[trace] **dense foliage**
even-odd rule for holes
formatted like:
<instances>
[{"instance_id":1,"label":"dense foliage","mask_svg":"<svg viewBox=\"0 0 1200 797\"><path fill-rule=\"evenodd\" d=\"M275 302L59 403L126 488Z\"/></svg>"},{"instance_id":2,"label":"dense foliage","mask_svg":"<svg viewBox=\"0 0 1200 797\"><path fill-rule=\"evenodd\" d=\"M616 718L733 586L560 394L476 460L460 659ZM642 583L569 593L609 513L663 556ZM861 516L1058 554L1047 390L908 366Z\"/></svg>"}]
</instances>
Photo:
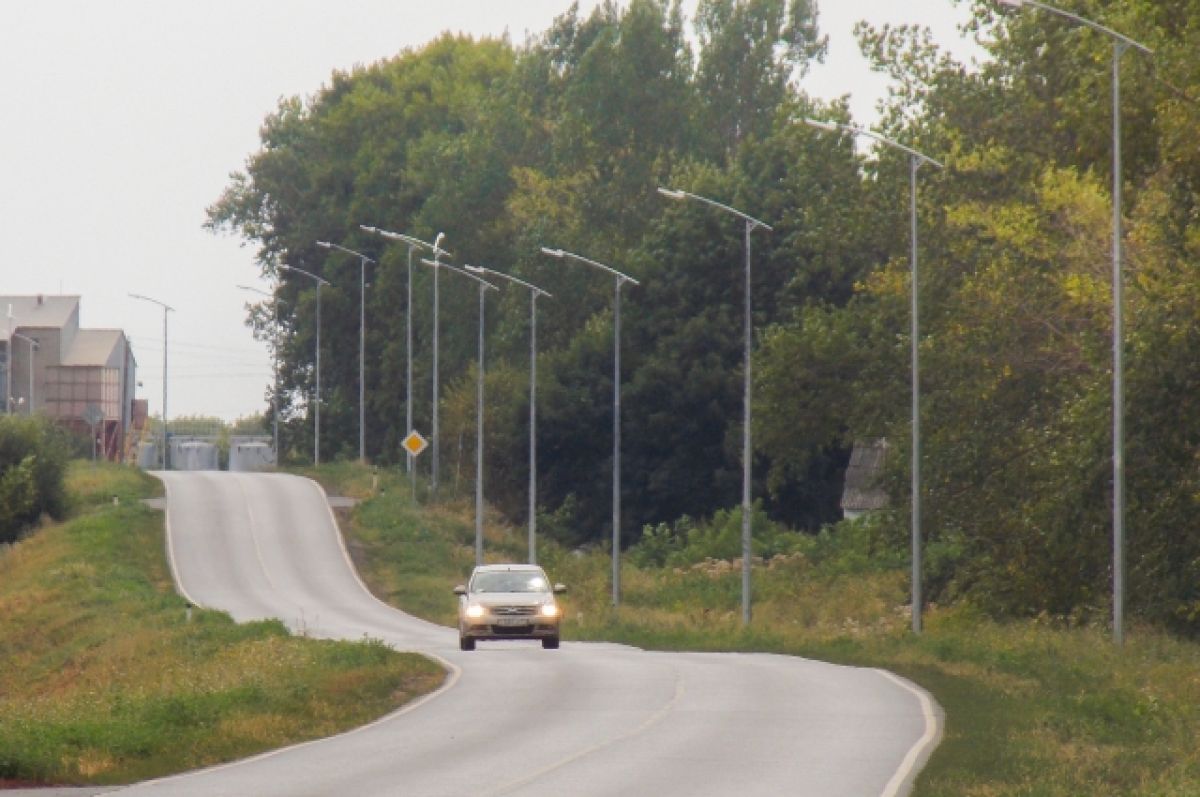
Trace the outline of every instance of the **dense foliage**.
<instances>
[{"instance_id":1,"label":"dense foliage","mask_svg":"<svg viewBox=\"0 0 1200 797\"><path fill-rule=\"evenodd\" d=\"M739 502L743 227L736 219L698 203L669 203L654 188L679 187L733 206L773 225L753 233L757 495L774 521L813 529L834 518L848 448L857 437L889 437L895 536L907 523L909 312L908 158L891 150L861 153L845 138L795 124L802 115L849 121L844 107L813 102L803 91L807 66L824 52L814 1L700 0L691 40L677 2L634 0L581 17L573 10L525 45L451 37L334 79L316 96L285 100L263 125L262 146L210 211L210 224L256 241L264 273L280 277L276 302L256 309L250 322L281 347L290 447L302 450L312 384L316 294L310 281L277 269L284 262L323 276L322 451L349 456L357 453L359 262L314 244L331 240L378 258L368 291L368 456L398 461L404 414L406 250L360 231L364 223L432 239L442 230L454 262L488 264L552 291L539 307L539 500L548 528L570 544L606 539L611 485L612 281L578 264L547 259L539 247L563 247L627 272L642 283L622 289L624 529L712 515ZM953 62L920 29L859 26L863 51L895 79L879 130L946 163L919 173L925 516L932 598L968 597L997 613L1103 616L1109 611L1112 389L1110 41L1030 6L1018 11L975 1L973 26L992 58L974 70ZM1145 43L1154 55L1130 49L1122 56L1125 243L1129 591L1135 612L1183 627L1200 628L1200 470L1200 366L1192 354L1200 333L1200 155L1191 136L1200 115L1200 0L1075 0L1063 6ZM527 293L506 287L488 309L487 496L518 520L525 506L529 303ZM476 290L453 274L442 275L441 299L442 479L473 471ZM415 265L415 427L430 428L432 274Z\"/></svg>"},{"instance_id":2,"label":"dense foliage","mask_svg":"<svg viewBox=\"0 0 1200 797\"><path fill-rule=\"evenodd\" d=\"M0 543L10 543L45 514L60 519L66 511L64 479L69 447L65 433L53 424L41 418L9 415L0 418Z\"/></svg>"}]
</instances>

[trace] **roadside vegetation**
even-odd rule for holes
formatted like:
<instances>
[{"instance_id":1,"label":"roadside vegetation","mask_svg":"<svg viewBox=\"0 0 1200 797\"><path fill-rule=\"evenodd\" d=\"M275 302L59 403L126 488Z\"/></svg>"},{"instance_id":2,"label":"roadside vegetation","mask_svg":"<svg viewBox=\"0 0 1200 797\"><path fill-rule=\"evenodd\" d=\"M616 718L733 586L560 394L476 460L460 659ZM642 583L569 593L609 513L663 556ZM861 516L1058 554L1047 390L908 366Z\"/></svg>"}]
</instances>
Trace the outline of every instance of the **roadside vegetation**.
<instances>
[{"instance_id":1,"label":"roadside vegetation","mask_svg":"<svg viewBox=\"0 0 1200 797\"><path fill-rule=\"evenodd\" d=\"M568 547L604 545L610 520L613 293L595 270L545 256L560 247L630 275L621 299L622 524L635 544L643 527L709 517L740 502L742 479L745 225L703 202L669 202L657 188L682 189L764 221L752 236L753 493L772 520L812 533L839 519L842 476L856 441L887 439L883 487L901 512L912 498L911 351L920 351L923 532L931 548L926 595L944 605L966 597L995 617L1103 614L1111 596L1113 323L1111 249L1114 203L1123 219L1125 437L1128 618L1200 635L1200 190L1200 58L1200 0L1076 0L1057 4L1148 47L1121 59L1122 192L1112 193L1111 41L1067 19L990 0L955 0L983 54L980 64L960 63L923 25L920 4L902 3L909 25L886 24L870 15L855 28L861 52L890 88L872 115L853 118L847 101L813 97L810 78L826 51L830 6L809 0L628 0L569 10L521 42L445 35L379 62L335 74L316 93L283 99L261 124L260 146L209 209L208 224L255 247L262 277L276 286L273 297L250 309L248 320L264 341L279 341L282 462L312 461L315 286L277 270L285 262L325 279L323 351L358 351L360 298L371 322L363 344L370 367L366 454L372 463L402 464L409 329L413 333L412 391L426 397L433 381L432 335L437 328L441 484L470 483L474 458L477 350L475 292L463 281L445 286L435 327L431 269L415 270L408 313L407 248L358 226L368 223L446 245L453 263L485 263L553 294L537 304L538 500L547 536ZM527 472L519 456L528 441L530 320L526 292L509 287L492 294L487 312L486 425L490 452L484 461L488 500L516 524L525 518ZM349 355L324 361L320 448L328 460L358 456L358 363ZM805 117L864 128L945 164L920 170L916 194L920 280L913 284L909 154L800 123ZM313 245L320 237L378 261L375 288L361 298L358 261ZM415 429L432 429L432 404L422 399L411 405ZM912 341L912 304L920 304L920 340Z\"/></svg>"},{"instance_id":2,"label":"roadside vegetation","mask_svg":"<svg viewBox=\"0 0 1200 797\"><path fill-rule=\"evenodd\" d=\"M947 712L944 738L918 781L917 796L1143 794L1184 797L1200 793L1200 671L1200 645L1149 627L1133 627L1123 648L1114 648L1108 628L1062 617L1001 621L991 620L965 600L951 607L930 606L923 635L911 635L905 552L889 546L879 523L840 523L814 536L755 526L774 549L770 558L754 569L754 618L748 631L740 623L740 565L731 559L739 520L735 511L709 522L689 521L674 529L651 529L623 556L621 609L611 609L610 556L605 550L570 551L546 539L539 540L539 559L554 580L568 584L564 638L623 642L647 648L768 651L891 670L927 688ZM473 508L468 499L436 507L414 508L404 473L381 472L373 495L371 473L355 466L341 465L320 470L329 492L369 499L341 517L351 550L365 579L379 597L413 614L450 626L456 614L452 586L463 581L473 565ZM522 561L526 553L526 530L488 516L485 549L488 561Z\"/></svg>"},{"instance_id":3,"label":"roadside vegetation","mask_svg":"<svg viewBox=\"0 0 1200 797\"><path fill-rule=\"evenodd\" d=\"M69 436L58 426L41 417L6 415L0 418L0 544L12 542L24 531L44 516L62 518L66 510L66 497L63 484L68 460Z\"/></svg>"},{"instance_id":4,"label":"roadside vegetation","mask_svg":"<svg viewBox=\"0 0 1200 797\"><path fill-rule=\"evenodd\" d=\"M164 554L162 513L144 506L139 499L162 493L160 483L130 468L76 463L69 468L66 481L67 522L49 522L14 545L0 546L0 784L106 784L123 783L201 767L352 728L388 712L441 683L442 670L422 657L395 652L380 643L331 642L294 637L278 622L235 624L225 613L189 608L174 589Z\"/></svg>"}]
</instances>

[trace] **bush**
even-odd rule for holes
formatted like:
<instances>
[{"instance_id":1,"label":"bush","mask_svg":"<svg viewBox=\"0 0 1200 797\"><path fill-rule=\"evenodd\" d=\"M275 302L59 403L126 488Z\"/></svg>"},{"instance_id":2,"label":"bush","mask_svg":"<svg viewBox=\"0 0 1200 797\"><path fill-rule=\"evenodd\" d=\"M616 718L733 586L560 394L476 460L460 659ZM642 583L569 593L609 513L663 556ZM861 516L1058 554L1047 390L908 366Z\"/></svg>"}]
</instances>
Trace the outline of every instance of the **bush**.
<instances>
[{"instance_id":1,"label":"bush","mask_svg":"<svg viewBox=\"0 0 1200 797\"><path fill-rule=\"evenodd\" d=\"M642 539L628 551L632 562L641 567L685 567L710 559L736 559L742 556L742 511L740 507L727 510L719 510L709 521L696 521L687 515L674 522L644 527ZM766 558L793 552L804 546L805 535L792 531L768 518L760 503L756 502L751 517L752 550L754 555Z\"/></svg>"},{"instance_id":2,"label":"bush","mask_svg":"<svg viewBox=\"0 0 1200 797\"><path fill-rule=\"evenodd\" d=\"M44 418L8 416L0 419L0 543L14 542L23 529L30 528L44 513L59 519L65 514L66 502L64 482L68 448L66 437L60 428Z\"/></svg>"}]
</instances>

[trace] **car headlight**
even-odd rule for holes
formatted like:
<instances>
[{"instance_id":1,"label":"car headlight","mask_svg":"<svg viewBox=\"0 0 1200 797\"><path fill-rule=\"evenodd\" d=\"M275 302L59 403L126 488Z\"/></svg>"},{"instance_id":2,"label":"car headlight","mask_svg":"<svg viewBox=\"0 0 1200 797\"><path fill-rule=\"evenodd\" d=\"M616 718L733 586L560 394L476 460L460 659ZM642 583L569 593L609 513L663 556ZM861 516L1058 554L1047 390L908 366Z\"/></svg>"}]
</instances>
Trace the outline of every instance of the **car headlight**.
<instances>
[{"instance_id":1,"label":"car headlight","mask_svg":"<svg viewBox=\"0 0 1200 797\"><path fill-rule=\"evenodd\" d=\"M557 605L548 603L541 606L541 615L545 617L556 617L560 614Z\"/></svg>"},{"instance_id":2,"label":"car headlight","mask_svg":"<svg viewBox=\"0 0 1200 797\"><path fill-rule=\"evenodd\" d=\"M485 613L485 610L483 606L475 604L468 606L465 612L466 616L470 618L475 619L483 617Z\"/></svg>"}]
</instances>

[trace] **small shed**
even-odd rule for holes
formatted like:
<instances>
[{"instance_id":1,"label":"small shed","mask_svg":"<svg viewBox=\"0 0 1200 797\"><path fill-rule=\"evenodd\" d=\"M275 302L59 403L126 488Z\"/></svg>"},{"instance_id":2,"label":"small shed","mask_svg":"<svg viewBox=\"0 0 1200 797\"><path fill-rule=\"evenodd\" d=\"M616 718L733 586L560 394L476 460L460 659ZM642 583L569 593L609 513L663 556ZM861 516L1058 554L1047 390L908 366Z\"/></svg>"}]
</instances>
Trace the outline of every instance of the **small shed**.
<instances>
[{"instance_id":1,"label":"small shed","mask_svg":"<svg viewBox=\"0 0 1200 797\"><path fill-rule=\"evenodd\" d=\"M888 494L880 484L889 446L885 437L858 441L853 446L851 456L845 475L841 504L844 519L855 519L869 512L885 508L889 502Z\"/></svg>"}]
</instances>

